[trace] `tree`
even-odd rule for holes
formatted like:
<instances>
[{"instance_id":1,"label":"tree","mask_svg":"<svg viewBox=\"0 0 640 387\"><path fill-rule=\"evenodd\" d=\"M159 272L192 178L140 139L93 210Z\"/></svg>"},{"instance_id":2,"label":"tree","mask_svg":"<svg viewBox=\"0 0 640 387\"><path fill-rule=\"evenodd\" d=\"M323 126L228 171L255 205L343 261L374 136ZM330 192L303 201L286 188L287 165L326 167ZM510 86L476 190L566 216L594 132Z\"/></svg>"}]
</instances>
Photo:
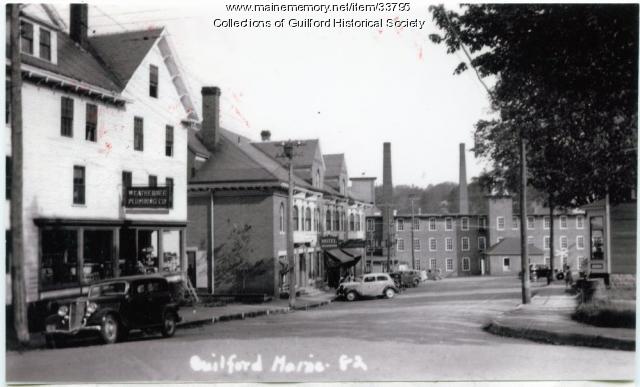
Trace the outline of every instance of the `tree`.
<instances>
[{"instance_id":1,"label":"tree","mask_svg":"<svg viewBox=\"0 0 640 387\"><path fill-rule=\"evenodd\" d=\"M637 108L638 6L633 4L615 5L589 4L573 5L557 4L515 5L495 4L464 5L461 13L446 11L443 6L430 7L433 19L445 34L429 36L433 42L446 44L449 54L462 50L470 56L470 63L480 78L495 76L496 82L489 92L497 118L478 122L475 129L476 141L474 149L477 156L491 160L491 168L482 179L490 188L515 191L518 161L517 144L521 135L527 142L528 177L531 185L546 193L549 206L576 207L609 196L612 203L624 201L635 186L637 149ZM453 72L460 73L467 70L467 65L461 62Z\"/></svg>"},{"instance_id":2,"label":"tree","mask_svg":"<svg viewBox=\"0 0 640 387\"><path fill-rule=\"evenodd\" d=\"M251 226L246 224L240 227L234 225L224 243L219 246L216 250L216 282L220 288L230 291L235 291L244 292L247 287L247 280L262 274L266 271L265 259L254 260L252 256L253 250L248 247L250 239Z\"/></svg>"}]
</instances>

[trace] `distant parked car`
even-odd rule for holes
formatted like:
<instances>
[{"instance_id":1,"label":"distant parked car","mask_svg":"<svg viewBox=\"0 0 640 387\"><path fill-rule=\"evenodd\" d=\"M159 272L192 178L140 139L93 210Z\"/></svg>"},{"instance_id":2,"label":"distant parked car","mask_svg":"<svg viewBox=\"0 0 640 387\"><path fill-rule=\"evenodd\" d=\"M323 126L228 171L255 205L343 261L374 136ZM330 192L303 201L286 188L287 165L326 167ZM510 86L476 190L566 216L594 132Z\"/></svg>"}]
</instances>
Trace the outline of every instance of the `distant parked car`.
<instances>
[{"instance_id":1,"label":"distant parked car","mask_svg":"<svg viewBox=\"0 0 640 387\"><path fill-rule=\"evenodd\" d=\"M403 270L405 271L400 271L392 273L391 274L396 283L396 285L402 288L413 287L417 287L422 281L420 271L416 270Z\"/></svg>"},{"instance_id":2,"label":"distant parked car","mask_svg":"<svg viewBox=\"0 0 640 387\"><path fill-rule=\"evenodd\" d=\"M351 301L361 297L374 297L383 296L390 299L394 297L399 290L390 275L386 273L373 273L369 274L365 274L364 276L353 281L341 283L337 290L337 295L345 298L346 300Z\"/></svg>"},{"instance_id":3,"label":"distant parked car","mask_svg":"<svg viewBox=\"0 0 640 387\"><path fill-rule=\"evenodd\" d=\"M531 268L530 269L530 280L535 281L536 281L540 279L546 279L550 271L549 267L548 267L544 265L538 265ZM522 271L520 271L519 274L519 278L522 278Z\"/></svg>"},{"instance_id":4,"label":"distant parked car","mask_svg":"<svg viewBox=\"0 0 640 387\"><path fill-rule=\"evenodd\" d=\"M178 306L171 296L167 280L161 276L144 276L122 277L97 283L91 286L87 297L80 298L60 305L56 314L47 317L45 324L46 329L45 336L48 347L54 347L67 338L83 333L91 333L99 335L106 344L111 344L126 338L130 330L140 329L146 331L159 330L164 337L170 337L174 335L177 324L181 319L178 313Z\"/></svg>"}]
</instances>

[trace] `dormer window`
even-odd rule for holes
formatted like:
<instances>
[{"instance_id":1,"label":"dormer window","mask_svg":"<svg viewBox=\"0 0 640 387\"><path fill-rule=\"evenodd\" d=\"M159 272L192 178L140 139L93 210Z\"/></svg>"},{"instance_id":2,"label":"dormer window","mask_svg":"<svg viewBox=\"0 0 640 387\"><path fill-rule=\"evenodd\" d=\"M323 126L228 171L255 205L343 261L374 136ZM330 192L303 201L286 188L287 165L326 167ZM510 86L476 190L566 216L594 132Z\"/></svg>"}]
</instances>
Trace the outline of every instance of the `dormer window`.
<instances>
[{"instance_id":1,"label":"dormer window","mask_svg":"<svg viewBox=\"0 0 640 387\"><path fill-rule=\"evenodd\" d=\"M150 78L149 91L149 95L154 98L158 98L158 67L154 65L150 65Z\"/></svg>"},{"instance_id":2,"label":"dormer window","mask_svg":"<svg viewBox=\"0 0 640 387\"><path fill-rule=\"evenodd\" d=\"M33 24L25 21L21 21L21 52L32 55L34 50L34 36L33 32L34 28Z\"/></svg>"},{"instance_id":3,"label":"dormer window","mask_svg":"<svg viewBox=\"0 0 640 387\"><path fill-rule=\"evenodd\" d=\"M39 41L39 57L44 60L51 61L51 32L45 29L40 28Z\"/></svg>"}]
</instances>

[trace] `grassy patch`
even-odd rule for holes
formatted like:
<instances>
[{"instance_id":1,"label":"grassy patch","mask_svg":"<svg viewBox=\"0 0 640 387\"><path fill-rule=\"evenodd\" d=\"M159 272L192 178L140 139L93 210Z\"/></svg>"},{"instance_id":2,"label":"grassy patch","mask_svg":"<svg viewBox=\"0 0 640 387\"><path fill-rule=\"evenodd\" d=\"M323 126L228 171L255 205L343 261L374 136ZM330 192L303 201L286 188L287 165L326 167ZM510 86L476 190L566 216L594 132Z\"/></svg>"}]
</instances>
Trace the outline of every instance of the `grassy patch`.
<instances>
[{"instance_id":1,"label":"grassy patch","mask_svg":"<svg viewBox=\"0 0 640 387\"><path fill-rule=\"evenodd\" d=\"M573 318L578 321L601 327L635 328L635 317L636 313L635 298L635 289L623 288L612 288L606 290L598 291L593 299L587 302L580 304L574 313Z\"/></svg>"}]
</instances>

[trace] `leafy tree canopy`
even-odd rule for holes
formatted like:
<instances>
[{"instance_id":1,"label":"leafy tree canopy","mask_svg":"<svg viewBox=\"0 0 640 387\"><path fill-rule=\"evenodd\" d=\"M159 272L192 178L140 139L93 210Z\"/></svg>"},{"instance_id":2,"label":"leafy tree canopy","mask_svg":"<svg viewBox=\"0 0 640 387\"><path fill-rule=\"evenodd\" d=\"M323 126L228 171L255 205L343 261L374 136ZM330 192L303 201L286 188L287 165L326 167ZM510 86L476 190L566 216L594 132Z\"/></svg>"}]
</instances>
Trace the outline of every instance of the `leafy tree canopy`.
<instances>
[{"instance_id":1,"label":"leafy tree canopy","mask_svg":"<svg viewBox=\"0 0 640 387\"><path fill-rule=\"evenodd\" d=\"M498 118L478 121L475 128L476 141L474 150L476 155L490 161L491 169L480 179L490 189L515 191L518 174L518 143L521 136L526 140L529 184L547 194L547 199L559 206L577 206L602 198L608 193L613 203L627 200L636 183L637 160L638 6L634 4L611 5L595 4L537 4L533 5L497 4L462 5L462 12L446 11L442 5L429 7L434 20L443 33L429 36L433 42L445 44L450 54L463 49L472 58L470 62L480 77L495 76L496 81L489 94ZM462 63L455 68L454 74L468 70L467 64Z\"/></svg>"}]
</instances>

